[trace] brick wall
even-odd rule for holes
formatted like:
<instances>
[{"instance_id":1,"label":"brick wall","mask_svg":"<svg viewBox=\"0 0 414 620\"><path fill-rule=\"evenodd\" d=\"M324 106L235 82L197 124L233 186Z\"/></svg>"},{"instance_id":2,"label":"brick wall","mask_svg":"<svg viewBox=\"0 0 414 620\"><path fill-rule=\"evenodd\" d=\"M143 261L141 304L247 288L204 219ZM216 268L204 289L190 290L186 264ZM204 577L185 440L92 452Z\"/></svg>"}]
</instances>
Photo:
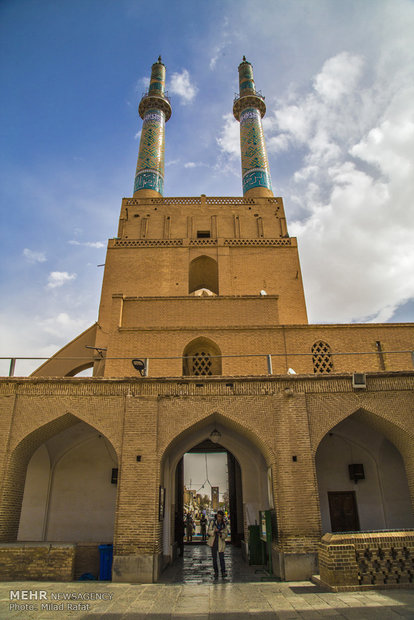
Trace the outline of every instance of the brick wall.
<instances>
[{"instance_id":1,"label":"brick wall","mask_svg":"<svg viewBox=\"0 0 414 620\"><path fill-rule=\"evenodd\" d=\"M336 424L354 412L386 435L400 451L405 463L409 487L414 498L414 463L412 423L414 408L414 372L368 374L366 391L354 391L351 375L314 376L254 377L228 379L208 377L189 380L67 378L63 379L7 379L0 382L6 416L9 402L14 402L14 414L5 430L8 437L1 479L0 530L3 542L16 540L26 464L35 450L50 437L80 420L89 424L109 439L118 455L119 473L114 542L114 554L120 556L133 554L156 555L162 550L161 524L158 520L158 492L163 458L168 454L174 455L174 443L185 433L191 438L193 432L209 423L213 418L257 447L273 474L273 490L279 530L277 550L284 553L311 553L316 551L320 535L320 516L314 455L321 439Z\"/></svg>"},{"instance_id":2,"label":"brick wall","mask_svg":"<svg viewBox=\"0 0 414 620\"><path fill-rule=\"evenodd\" d=\"M26 580L47 581L71 581L74 577L75 545L59 543L23 543L7 544L1 543L0 548L0 581Z\"/></svg>"}]
</instances>

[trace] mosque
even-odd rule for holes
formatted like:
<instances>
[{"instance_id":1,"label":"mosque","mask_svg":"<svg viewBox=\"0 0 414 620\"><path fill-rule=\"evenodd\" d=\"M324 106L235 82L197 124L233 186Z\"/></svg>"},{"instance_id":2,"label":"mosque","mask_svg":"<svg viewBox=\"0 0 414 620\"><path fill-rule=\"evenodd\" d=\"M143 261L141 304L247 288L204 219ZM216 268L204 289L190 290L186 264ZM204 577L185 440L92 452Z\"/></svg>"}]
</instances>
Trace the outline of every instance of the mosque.
<instances>
[{"instance_id":1,"label":"mosque","mask_svg":"<svg viewBox=\"0 0 414 620\"><path fill-rule=\"evenodd\" d=\"M259 523L263 513L270 516L266 533L274 575L284 580L306 579L316 574L331 587L412 583L414 576L414 393L414 326L408 323L308 324L297 242L289 235L282 197L274 197L261 120L266 111L265 98L256 90L252 66L244 57L238 69L240 91L233 104L234 117L240 122L242 197L213 196L167 197L163 195L165 127L173 109L165 91L165 67L160 58L153 64L150 85L139 105L142 128L133 196L122 199L117 236L108 241L98 321L49 359L29 377L0 378L1 427L0 440L0 579L73 580L85 572L95 572L101 544L113 544L112 581L145 583L156 582L164 568L176 559L180 543L179 517L183 506L183 455L195 449L228 452L232 544L240 546L246 561L249 553L249 526ZM93 368L91 377L78 376L86 368Z\"/></svg>"}]
</instances>

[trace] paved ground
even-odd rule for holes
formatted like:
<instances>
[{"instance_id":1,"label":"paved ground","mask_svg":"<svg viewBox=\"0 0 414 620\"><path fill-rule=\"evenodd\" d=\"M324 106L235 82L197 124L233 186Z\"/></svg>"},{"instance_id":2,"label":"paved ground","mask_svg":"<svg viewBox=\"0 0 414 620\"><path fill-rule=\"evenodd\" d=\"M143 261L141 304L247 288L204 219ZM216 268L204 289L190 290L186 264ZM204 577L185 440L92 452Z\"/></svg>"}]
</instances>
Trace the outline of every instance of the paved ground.
<instances>
[{"instance_id":1,"label":"paved ground","mask_svg":"<svg viewBox=\"0 0 414 620\"><path fill-rule=\"evenodd\" d=\"M262 581L263 574L242 562L239 551L229 546L226 551L228 578L217 583L212 582L211 561L208 548L201 546L186 547L184 558L163 574L161 583L146 585L88 581L67 583L33 582L0 583L0 619L18 618L42 620L52 620L60 618L122 620L186 620L307 619L328 618L358 620L374 619L378 620L414 618L414 590L393 590L340 593L326 593L308 581L287 583ZM17 600L16 593L22 594L28 590L37 593L38 600ZM29 610L26 605L33 605L36 609Z\"/></svg>"}]
</instances>

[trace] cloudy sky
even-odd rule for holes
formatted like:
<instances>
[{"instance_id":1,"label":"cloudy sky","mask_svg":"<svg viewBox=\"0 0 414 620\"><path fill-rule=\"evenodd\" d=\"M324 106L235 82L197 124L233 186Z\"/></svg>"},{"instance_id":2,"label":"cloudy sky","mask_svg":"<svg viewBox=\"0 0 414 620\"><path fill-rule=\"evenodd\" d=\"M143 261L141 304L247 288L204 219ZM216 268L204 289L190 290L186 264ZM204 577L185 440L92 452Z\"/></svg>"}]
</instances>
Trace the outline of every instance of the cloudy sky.
<instances>
[{"instance_id":1,"label":"cloudy sky","mask_svg":"<svg viewBox=\"0 0 414 620\"><path fill-rule=\"evenodd\" d=\"M238 89L237 67L243 55L253 64L257 88L266 96L267 110L264 125L275 196L283 196L291 235L298 237L310 322L412 321L414 317L414 105L414 4L412 0L160 0L156 4L135 0L2 0L0 7L0 86L3 94L0 114L1 276L0 339L2 356L49 356L97 319L97 313L107 239L116 235L121 197L131 196L141 125L136 106L148 82L151 65L161 53L167 68L167 85L174 112L167 125L165 195L242 195L238 125L231 115L233 95ZM21 362L16 374L28 372L29 366Z\"/></svg>"},{"instance_id":2,"label":"cloudy sky","mask_svg":"<svg viewBox=\"0 0 414 620\"><path fill-rule=\"evenodd\" d=\"M228 490L227 463L227 453L223 453L205 453L201 454L193 453L188 453L184 455L184 485L189 489L195 490L202 495L208 495L211 499L211 486L219 486L220 502L223 499L222 494Z\"/></svg>"}]
</instances>

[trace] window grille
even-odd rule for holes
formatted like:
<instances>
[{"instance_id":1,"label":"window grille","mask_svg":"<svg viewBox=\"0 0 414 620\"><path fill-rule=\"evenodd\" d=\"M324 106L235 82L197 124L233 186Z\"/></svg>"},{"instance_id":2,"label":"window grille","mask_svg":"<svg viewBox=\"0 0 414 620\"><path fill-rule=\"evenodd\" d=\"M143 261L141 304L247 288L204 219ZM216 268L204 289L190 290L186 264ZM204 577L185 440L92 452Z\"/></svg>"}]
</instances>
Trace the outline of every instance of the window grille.
<instances>
[{"instance_id":1,"label":"window grille","mask_svg":"<svg viewBox=\"0 0 414 620\"><path fill-rule=\"evenodd\" d=\"M312 357L314 373L319 374L325 374L333 372L333 364L331 350L330 345L322 341L317 341L312 347Z\"/></svg>"},{"instance_id":2,"label":"window grille","mask_svg":"<svg viewBox=\"0 0 414 620\"><path fill-rule=\"evenodd\" d=\"M203 376L212 375L212 361L209 353L205 351L195 352L192 356L192 374L196 376Z\"/></svg>"}]
</instances>

